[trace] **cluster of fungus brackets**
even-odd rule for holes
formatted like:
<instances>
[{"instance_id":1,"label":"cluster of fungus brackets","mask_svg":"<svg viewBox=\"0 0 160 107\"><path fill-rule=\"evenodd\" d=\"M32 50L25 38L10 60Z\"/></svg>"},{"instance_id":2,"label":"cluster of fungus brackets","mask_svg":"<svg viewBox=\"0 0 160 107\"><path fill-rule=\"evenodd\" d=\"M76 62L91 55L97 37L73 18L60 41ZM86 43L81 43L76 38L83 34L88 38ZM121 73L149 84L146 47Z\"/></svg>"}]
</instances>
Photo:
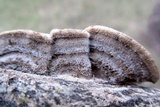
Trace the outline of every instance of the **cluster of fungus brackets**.
<instances>
[{"instance_id":1,"label":"cluster of fungus brackets","mask_svg":"<svg viewBox=\"0 0 160 107\"><path fill-rule=\"evenodd\" d=\"M5 69L10 69L28 73L32 73L40 75L54 76L56 75L67 74L72 75L78 77L84 77L90 79L93 77L100 78L106 81L111 84L128 84L146 82L151 82L155 83L159 78L159 73L157 68L153 59L147 50L141 45L131 38L125 34L108 27L101 26L95 25L97 26L90 26L84 30L70 29L53 29L50 34L39 33L34 31L28 30L16 30L4 32L0 33L0 68Z\"/></svg>"}]
</instances>

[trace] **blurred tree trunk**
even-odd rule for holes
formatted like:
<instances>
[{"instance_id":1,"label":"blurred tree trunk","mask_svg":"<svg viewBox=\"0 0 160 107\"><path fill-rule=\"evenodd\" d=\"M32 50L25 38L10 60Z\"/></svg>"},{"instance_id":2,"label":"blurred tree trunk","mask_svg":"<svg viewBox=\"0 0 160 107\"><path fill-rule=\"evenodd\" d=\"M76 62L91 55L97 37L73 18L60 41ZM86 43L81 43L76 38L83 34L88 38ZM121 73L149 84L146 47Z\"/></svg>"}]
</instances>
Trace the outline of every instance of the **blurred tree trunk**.
<instances>
[{"instance_id":1,"label":"blurred tree trunk","mask_svg":"<svg viewBox=\"0 0 160 107\"><path fill-rule=\"evenodd\" d=\"M146 41L149 47L153 49L151 50L155 50L158 55L160 55L160 1L157 1L157 2L150 17L149 16L148 26L147 37L147 41Z\"/></svg>"}]
</instances>

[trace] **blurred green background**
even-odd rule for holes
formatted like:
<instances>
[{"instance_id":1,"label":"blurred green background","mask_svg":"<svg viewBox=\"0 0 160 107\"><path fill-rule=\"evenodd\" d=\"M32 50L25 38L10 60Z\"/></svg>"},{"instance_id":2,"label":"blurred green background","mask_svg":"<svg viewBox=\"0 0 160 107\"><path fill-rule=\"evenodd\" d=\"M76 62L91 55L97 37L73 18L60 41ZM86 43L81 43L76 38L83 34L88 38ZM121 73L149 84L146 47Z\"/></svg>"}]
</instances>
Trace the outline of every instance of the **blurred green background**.
<instances>
[{"instance_id":1,"label":"blurred green background","mask_svg":"<svg viewBox=\"0 0 160 107\"><path fill-rule=\"evenodd\" d=\"M9 30L18 29L29 29L41 32L49 33L52 29L57 28L74 28L83 29L91 25L102 25L106 26L111 27L127 34L138 41L146 47L152 54L152 55L156 60L157 65L160 65L159 60L160 59L158 55L154 50L149 48L143 40L145 37L145 33L147 29L148 20L153 10L154 5L156 4L156 0L0 0L0 32ZM154 85L147 83L143 85L151 87L156 87L160 88L160 81Z\"/></svg>"}]
</instances>

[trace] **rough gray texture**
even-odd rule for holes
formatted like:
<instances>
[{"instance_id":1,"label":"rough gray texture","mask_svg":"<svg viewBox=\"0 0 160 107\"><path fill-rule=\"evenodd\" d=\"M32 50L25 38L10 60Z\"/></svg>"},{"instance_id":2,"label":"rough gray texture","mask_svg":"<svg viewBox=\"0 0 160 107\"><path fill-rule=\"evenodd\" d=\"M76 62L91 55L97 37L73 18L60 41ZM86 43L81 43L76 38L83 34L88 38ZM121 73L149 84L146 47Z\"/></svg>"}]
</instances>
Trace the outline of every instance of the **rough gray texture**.
<instances>
[{"instance_id":1,"label":"rough gray texture","mask_svg":"<svg viewBox=\"0 0 160 107\"><path fill-rule=\"evenodd\" d=\"M24 73L17 71L0 69L0 103L1 107L18 107L16 106L23 107L53 107L57 106L72 107L85 107L89 106L93 107L97 106L114 107L132 107L136 106L141 107L156 107L160 106L160 90L156 89L151 89L138 86L134 85L130 86L108 85L104 80L96 79L89 79L91 80L81 78L77 78L67 75L59 75L54 77L42 76L34 74L30 74Z\"/></svg>"}]
</instances>

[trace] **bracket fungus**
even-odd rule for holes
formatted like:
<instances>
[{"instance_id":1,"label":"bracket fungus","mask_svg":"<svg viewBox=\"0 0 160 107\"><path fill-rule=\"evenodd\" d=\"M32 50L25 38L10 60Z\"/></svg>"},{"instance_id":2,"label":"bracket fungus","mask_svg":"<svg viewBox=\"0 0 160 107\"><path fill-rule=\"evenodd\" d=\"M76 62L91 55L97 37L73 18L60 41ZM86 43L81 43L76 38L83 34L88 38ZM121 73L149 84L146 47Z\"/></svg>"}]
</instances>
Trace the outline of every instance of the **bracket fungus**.
<instances>
[{"instance_id":1,"label":"bracket fungus","mask_svg":"<svg viewBox=\"0 0 160 107\"><path fill-rule=\"evenodd\" d=\"M63 74L65 73L70 74L77 77L81 76L89 78L91 77L91 65L90 61L88 57L89 49L89 34L88 32L76 29L54 29L51 31L52 41L53 39L52 52L52 56L56 56L51 58L53 58L50 65L50 71L52 76L54 73Z\"/></svg>"},{"instance_id":2,"label":"bracket fungus","mask_svg":"<svg viewBox=\"0 0 160 107\"><path fill-rule=\"evenodd\" d=\"M47 66L51 57L50 51L51 43L52 43L50 38L49 34L40 33L29 30L15 30L11 31L3 32L0 34L0 67L6 69L11 69L19 71L27 72L28 73L45 74L47 71Z\"/></svg>"},{"instance_id":3,"label":"bracket fungus","mask_svg":"<svg viewBox=\"0 0 160 107\"><path fill-rule=\"evenodd\" d=\"M89 56L91 60L92 66L92 71L95 76L108 80L108 82L113 83L127 84L128 83L130 84L135 83L139 83L147 81L155 83L159 78L159 73L157 68L153 59L149 53L144 47L134 40L130 38L130 37L123 33L107 27L96 25L98 26L91 26L85 29L87 31L90 33L90 52Z\"/></svg>"},{"instance_id":4,"label":"bracket fungus","mask_svg":"<svg viewBox=\"0 0 160 107\"><path fill-rule=\"evenodd\" d=\"M153 59L149 53L144 47L128 36L120 32L110 28L102 26L90 26L84 30L64 29L53 29L50 34L40 33L28 30L17 30L5 32L0 33L0 67L6 69L11 69L28 73L32 73L42 75L52 76L56 75L67 74L80 77L85 77L89 79L92 76L105 80L111 84L128 84L146 82L146 81L155 83L159 78L159 73L157 68Z\"/></svg>"}]
</instances>

